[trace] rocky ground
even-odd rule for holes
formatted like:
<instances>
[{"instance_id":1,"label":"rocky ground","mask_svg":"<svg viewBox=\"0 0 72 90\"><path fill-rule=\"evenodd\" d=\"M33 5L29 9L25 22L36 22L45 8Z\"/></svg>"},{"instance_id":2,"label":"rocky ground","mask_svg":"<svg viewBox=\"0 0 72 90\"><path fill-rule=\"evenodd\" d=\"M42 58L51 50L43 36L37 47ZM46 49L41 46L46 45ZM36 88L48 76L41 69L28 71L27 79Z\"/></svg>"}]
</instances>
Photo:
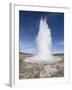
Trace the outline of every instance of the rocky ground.
<instances>
[{"instance_id":1,"label":"rocky ground","mask_svg":"<svg viewBox=\"0 0 72 90\"><path fill-rule=\"evenodd\" d=\"M19 60L19 79L25 79L38 78L45 78L58 77L63 77L64 75L64 57L63 56L60 58L63 58L59 61L53 62L44 64L40 64L34 63L35 64L25 62L24 60Z\"/></svg>"}]
</instances>

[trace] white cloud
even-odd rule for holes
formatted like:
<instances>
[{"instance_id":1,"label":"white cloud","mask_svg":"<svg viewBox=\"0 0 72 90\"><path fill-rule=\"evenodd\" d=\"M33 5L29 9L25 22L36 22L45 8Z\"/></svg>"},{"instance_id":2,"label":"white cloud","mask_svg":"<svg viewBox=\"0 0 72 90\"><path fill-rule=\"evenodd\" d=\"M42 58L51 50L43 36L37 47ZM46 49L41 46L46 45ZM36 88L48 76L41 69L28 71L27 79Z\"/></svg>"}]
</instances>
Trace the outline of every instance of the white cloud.
<instances>
[{"instance_id":1,"label":"white cloud","mask_svg":"<svg viewBox=\"0 0 72 90\"><path fill-rule=\"evenodd\" d=\"M57 42L56 45L64 45L64 41L59 41L61 42Z\"/></svg>"},{"instance_id":2,"label":"white cloud","mask_svg":"<svg viewBox=\"0 0 72 90\"><path fill-rule=\"evenodd\" d=\"M29 43L24 44L24 43L20 41L20 47L24 48L28 48L33 46L33 44L32 43L28 44Z\"/></svg>"},{"instance_id":3,"label":"white cloud","mask_svg":"<svg viewBox=\"0 0 72 90\"><path fill-rule=\"evenodd\" d=\"M33 44L34 43L24 43L20 41L20 51L23 52L30 53L34 53L35 52L35 48Z\"/></svg>"}]
</instances>

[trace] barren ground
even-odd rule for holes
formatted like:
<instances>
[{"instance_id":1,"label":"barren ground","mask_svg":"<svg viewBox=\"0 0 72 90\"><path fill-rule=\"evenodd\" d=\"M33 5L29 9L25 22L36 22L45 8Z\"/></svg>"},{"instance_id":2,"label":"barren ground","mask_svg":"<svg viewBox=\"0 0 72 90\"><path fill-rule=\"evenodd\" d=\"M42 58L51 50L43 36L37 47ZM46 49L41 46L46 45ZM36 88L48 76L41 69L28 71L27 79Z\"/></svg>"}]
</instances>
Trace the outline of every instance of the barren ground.
<instances>
[{"instance_id":1,"label":"barren ground","mask_svg":"<svg viewBox=\"0 0 72 90\"><path fill-rule=\"evenodd\" d=\"M26 54L20 53L19 56L19 79L25 79L38 78L45 78L58 77L63 77L64 75L64 55L62 54L55 55L61 58L61 61L54 62L52 63L41 64L33 63L35 64L25 62L24 60L26 57L33 56L30 54Z\"/></svg>"}]
</instances>

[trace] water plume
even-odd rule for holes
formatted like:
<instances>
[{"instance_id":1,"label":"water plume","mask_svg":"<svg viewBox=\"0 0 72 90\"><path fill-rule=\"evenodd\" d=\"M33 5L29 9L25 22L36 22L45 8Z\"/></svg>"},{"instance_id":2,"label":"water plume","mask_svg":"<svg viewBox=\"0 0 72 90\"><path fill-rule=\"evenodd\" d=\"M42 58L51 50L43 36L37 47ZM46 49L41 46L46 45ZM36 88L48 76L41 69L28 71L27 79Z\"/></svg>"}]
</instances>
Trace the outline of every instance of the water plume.
<instances>
[{"instance_id":1,"label":"water plume","mask_svg":"<svg viewBox=\"0 0 72 90\"><path fill-rule=\"evenodd\" d=\"M42 18L44 17L41 17L39 27L39 32L38 32L35 42L36 40L36 45L37 47L36 46L37 50L36 56L35 54L33 57L26 58L24 61L32 63L39 63L46 62L50 62L58 60L59 60L61 59L52 55L52 43L51 30L49 27L49 25L47 23L46 17Z\"/></svg>"}]
</instances>

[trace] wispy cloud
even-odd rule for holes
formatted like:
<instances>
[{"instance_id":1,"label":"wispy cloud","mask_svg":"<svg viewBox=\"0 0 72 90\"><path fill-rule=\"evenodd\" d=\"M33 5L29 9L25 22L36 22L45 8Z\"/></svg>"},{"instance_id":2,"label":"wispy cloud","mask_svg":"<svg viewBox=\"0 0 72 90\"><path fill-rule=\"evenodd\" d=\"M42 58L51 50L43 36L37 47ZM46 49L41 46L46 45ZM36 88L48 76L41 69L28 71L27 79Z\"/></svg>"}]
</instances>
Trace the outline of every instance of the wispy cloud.
<instances>
[{"instance_id":1,"label":"wispy cloud","mask_svg":"<svg viewBox=\"0 0 72 90\"><path fill-rule=\"evenodd\" d=\"M63 41L59 41L53 44L52 51L54 53L63 53L64 51L64 41L62 40Z\"/></svg>"},{"instance_id":2,"label":"wispy cloud","mask_svg":"<svg viewBox=\"0 0 72 90\"><path fill-rule=\"evenodd\" d=\"M20 50L21 52L34 53L35 52L35 48L33 43L24 43L20 41Z\"/></svg>"},{"instance_id":3,"label":"wispy cloud","mask_svg":"<svg viewBox=\"0 0 72 90\"><path fill-rule=\"evenodd\" d=\"M57 42L56 45L64 45L64 41L59 41L61 42Z\"/></svg>"},{"instance_id":4,"label":"wispy cloud","mask_svg":"<svg viewBox=\"0 0 72 90\"><path fill-rule=\"evenodd\" d=\"M26 48L34 46L33 45L33 43L23 43L21 40L20 42L20 47Z\"/></svg>"}]
</instances>

